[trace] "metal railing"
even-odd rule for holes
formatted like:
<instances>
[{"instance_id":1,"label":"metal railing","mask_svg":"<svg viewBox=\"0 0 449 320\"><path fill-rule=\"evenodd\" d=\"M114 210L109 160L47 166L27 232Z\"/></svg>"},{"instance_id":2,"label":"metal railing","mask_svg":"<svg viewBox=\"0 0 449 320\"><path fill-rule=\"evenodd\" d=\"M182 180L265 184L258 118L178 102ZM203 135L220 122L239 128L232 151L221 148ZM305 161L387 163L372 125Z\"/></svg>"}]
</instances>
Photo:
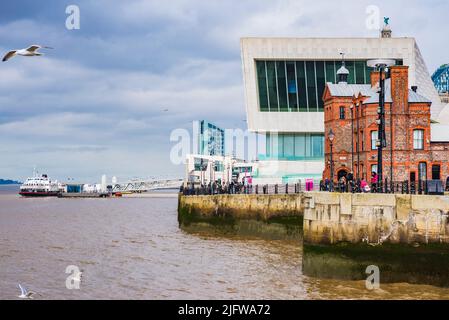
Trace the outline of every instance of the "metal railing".
<instances>
[{"instance_id":1,"label":"metal railing","mask_svg":"<svg viewBox=\"0 0 449 320\"><path fill-rule=\"evenodd\" d=\"M183 185L179 191L185 195L206 195L229 194L297 194L306 191L341 192L356 193L380 193L403 194L444 194L444 191L449 191L449 184L441 180L395 181L389 181L386 178L385 181L380 183L374 183L368 184L361 181L351 181L343 183L328 183L320 182L319 184L307 185L300 182L296 183L276 184L258 184L254 185L232 184L228 185L212 184L204 186L195 187L190 185L184 189Z\"/></svg>"},{"instance_id":2,"label":"metal railing","mask_svg":"<svg viewBox=\"0 0 449 320\"><path fill-rule=\"evenodd\" d=\"M337 192L368 193L382 193L405 194L444 194L445 191L449 191L449 184L447 184L443 181L439 180L426 180L410 181L406 180L402 181L390 181L386 178L384 181L376 183L364 183L361 181L351 181L343 183L338 182L325 184L320 182L320 191Z\"/></svg>"},{"instance_id":3,"label":"metal railing","mask_svg":"<svg viewBox=\"0 0 449 320\"><path fill-rule=\"evenodd\" d=\"M300 182L297 183L275 184L267 184L245 185L241 184L221 185L211 185L196 187L189 186L185 188L181 187L181 192L185 195L205 195L228 194L295 194L306 191L319 191L319 185L315 184L307 186Z\"/></svg>"}]
</instances>

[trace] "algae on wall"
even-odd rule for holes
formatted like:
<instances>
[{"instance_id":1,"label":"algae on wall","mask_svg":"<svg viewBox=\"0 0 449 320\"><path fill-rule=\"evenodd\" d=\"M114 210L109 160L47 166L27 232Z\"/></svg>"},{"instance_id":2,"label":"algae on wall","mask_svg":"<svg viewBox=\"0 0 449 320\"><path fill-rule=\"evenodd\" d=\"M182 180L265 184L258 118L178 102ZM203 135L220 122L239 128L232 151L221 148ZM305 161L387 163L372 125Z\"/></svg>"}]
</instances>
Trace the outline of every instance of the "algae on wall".
<instances>
[{"instance_id":1,"label":"algae on wall","mask_svg":"<svg viewBox=\"0 0 449 320\"><path fill-rule=\"evenodd\" d=\"M302 212L301 197L298 195L281 195L224 195L202 196L186 196L180 195L178 202L178 221L181 229L190 232L207 232L214 231L215 233L222 234L271 239L300 239L302 236Z\"/></svg>"}]
</instances>

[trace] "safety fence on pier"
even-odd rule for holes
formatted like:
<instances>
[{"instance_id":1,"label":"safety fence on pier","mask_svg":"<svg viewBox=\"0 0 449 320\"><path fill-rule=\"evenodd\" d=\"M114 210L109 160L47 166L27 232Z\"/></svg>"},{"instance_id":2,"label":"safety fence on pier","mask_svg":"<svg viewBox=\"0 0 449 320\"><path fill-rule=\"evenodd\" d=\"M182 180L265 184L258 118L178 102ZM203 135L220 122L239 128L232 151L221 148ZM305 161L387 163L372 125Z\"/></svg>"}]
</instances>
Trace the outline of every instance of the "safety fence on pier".
<instances>
[{"instance_id":1,"label":"safety fence on pier","mask_svg":"<svg viewBox=\"0 0 449 320\"><path fill-rule=\"evenodd\" d=\"M223 186L218 184L214 184L205 186L195 187L194 188L190 187L182 188L181 192L185 195L204 195L227 194L290 194L299 193L305 191L319 191L319 184L310 184L306 186L300 182L292 184L258 184L254 185L232 184Z\"/></svg>"},{"instance_id":2,"label":"safety fence on pier","mask_svg":"<svg viewBox=\"0 0 449 320\"><path fill-rule=\"evenodd\" d=\"M381 193L404 194L444 194L445 191L449 191L449 185L440 180L398 181L391 181L385 180L385 183L374 183L368 184L361 181L351 181L343 183L334 183L321 181L317 184L311 183L298 183L250 185L238 184L212 184L196 187L191 186L181 187L181 192L185 195L205 195L228 194L292 194L307 191L339 192L360 193Z\"/></svg>"}]
</instances>

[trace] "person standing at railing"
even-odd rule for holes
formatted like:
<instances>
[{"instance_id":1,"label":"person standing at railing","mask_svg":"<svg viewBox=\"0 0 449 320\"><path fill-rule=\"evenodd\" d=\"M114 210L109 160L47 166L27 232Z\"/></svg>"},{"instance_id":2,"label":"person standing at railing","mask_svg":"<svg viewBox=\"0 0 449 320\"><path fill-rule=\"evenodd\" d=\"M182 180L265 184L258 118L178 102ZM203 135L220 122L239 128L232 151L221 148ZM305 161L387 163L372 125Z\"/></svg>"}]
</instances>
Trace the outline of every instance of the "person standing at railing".
<instances>
[{"instance_id":1,"label":"person standing at railing","mask_svg":"<svg viewBox=\"0 0 449 320\"><path fill-rule=\"evenodd\" d=\"M324 183L325 191L330 191L330 180L327 178L326 178Z\"/></svg>"},{"instance_id":2,"label":"person standing at railing","mask_svg":"<svg viewBox=\"0 0 449 320\"><path fill-rule=\"evenodd\" d=\"M340 178L339 183L339 190L340 192L344 192L346 187L346 179L344 175L343 174Z\"/></svg>"},{"instance_id":3,"label":"person standing at railing","mask_svg":"<svg viewBox=\"0 0 449 320\"><path fill-rule=\"evenodd\" d=\"M347 175L347 189L346 191L354 192L354 178L353 173L351 170ZM349 191L348 189L349 187Z\"/></svg>"},{"instance_id":4,"label":"person standing at railing","mask_svg":"<svg viewBox=\"0 0 449 320\"><path fill-rule=\"evenodd\" d=\"M371 175L371 184L372 192L377 192L378 181L378 177L377 173L373 171Z\"/></svg>"}]
</instances>

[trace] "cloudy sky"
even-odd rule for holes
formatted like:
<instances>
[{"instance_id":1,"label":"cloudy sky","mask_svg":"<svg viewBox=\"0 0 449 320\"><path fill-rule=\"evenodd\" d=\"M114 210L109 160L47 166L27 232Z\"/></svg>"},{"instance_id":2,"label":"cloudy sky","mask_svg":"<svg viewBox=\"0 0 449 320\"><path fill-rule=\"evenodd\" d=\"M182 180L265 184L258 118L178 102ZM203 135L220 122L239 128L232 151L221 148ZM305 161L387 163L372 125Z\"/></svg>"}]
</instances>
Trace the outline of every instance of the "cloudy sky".
<instances>
[{"instance_id":1,"label":"cloudy sky","mask_svg":"<svg viewBox=\"0 0 449 320\"><path fill-rule=\"evenodd\" d=\"M245 127L245 119L239 40L243 36L295 36L302 37L325 36L332 37L377 36L377 31L366 29L366 6L378 5L381 16L388 16L395 36L411 36L417 39L430 72L441 64L449 62L449 45L447 41L449 0L419 1L356 1L180 0L160 1L140 0L117 1L107 0L69 0L16 0L3 3L0 13L0 54L35 43L55 47L44 57L16 57L6 62L0 62L0 178L24 179L31 174L34 166L58 179L74 178L85 181L99 181L101 174L115 175L122 180L135 177L182 176L184 169L170 163L169 153L173 144L169 140L170 132L177 128L191 128L191 120L205 118L226 128ZM66 25L66 7L73 4L80 8L81 24L79 30L67 30Z\"/></svg>"}]
</instances>

